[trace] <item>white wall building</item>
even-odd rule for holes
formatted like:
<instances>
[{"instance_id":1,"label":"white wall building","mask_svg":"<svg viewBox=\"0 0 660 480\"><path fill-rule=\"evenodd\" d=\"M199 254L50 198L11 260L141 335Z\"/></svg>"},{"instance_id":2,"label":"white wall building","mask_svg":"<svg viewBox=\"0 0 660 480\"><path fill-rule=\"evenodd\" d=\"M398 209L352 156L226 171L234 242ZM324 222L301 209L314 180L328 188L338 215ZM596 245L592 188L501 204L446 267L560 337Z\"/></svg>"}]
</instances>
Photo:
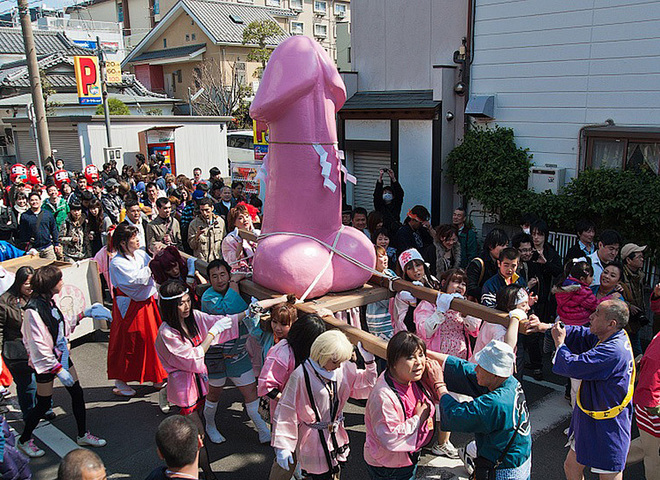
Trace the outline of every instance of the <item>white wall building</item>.
<instances>
[{"instance_id":1,"label":"white wall building","mask_svg":"<svg viewBox=\"0 0 660 480\"><path fill-rule=\"evenodd\" d=\"M347 202L373 210L372 194L380 168L393 168L405 192L403 214L416 204L424 205L431 211L433 223L450 221L453 205L453 188L442 175L444 159L462 133L462 100L457 102L454 87L459 77L457 66L453 61L454 54L461 46L466 33L467 2L451 0L419 0L415 2L403 2L395 0L362 0L351 3L351 36L350 57L353 73L342 75L347 85L349 99L340 113L339 131L341 146L346 151L348 168L358 177L358 183L355 187L347 186Z\"/></svg>"},{"instance_id":2,"label":"white wall building","mask_svg":"<svg viewBox=\"0 0 660 480\"><path fill-rule=\"evenodd\" d=\"M124 154L118 161L117 167L120 171L124 164L135 165L135 155L140 152L147 155L157 148L164 153L167 148L170 156L174 161L173 173L186 175L191 178L193 169L199 166L204 173L214 166L219 168L224 176L228 176L226 124L232 117L132 116L111 116L111 130L113 147L121 146ZM103 116L88 116L65 116L49 117L48 122L50 136L51 148L57 150L56 157L64 159L67 170L81 171L84 166L93 163L100 168L104 162L104 149L107 145L105 125ZM37 158L36 144L31 132L30 120L24 117L6 118L5 123L11 125L15 142L17 146L17 160L23 163Z\"/></svg>"},{"instance_id":3,"label":"white wall building","mask_svg":"<svg viewBox=\"0 0 660 480\"><path fill-rule=\"evenodd\" d=\"M494 124L514 128L517 144L530 150L536 165L555 165L566 170L567 180L586 166L606 166L651 169L657 173L660 154L660 3L656 1L624 0L575 0L571 2L556 0L476 0L474 54L470 95L495 95ZM614 126L584 127L603 123L608 119L613 120Z\"/></svg>"}]
</instances>

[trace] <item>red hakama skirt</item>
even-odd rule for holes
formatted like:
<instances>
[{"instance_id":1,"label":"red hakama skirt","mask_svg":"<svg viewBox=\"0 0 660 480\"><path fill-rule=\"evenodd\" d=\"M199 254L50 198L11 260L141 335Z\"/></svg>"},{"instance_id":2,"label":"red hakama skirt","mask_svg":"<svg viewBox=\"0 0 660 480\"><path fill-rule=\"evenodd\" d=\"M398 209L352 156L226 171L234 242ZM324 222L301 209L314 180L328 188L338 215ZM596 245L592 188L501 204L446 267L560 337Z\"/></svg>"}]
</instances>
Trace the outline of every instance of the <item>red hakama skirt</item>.
<instances>
[{"instance_id":1,"label":"red hakama skirt","mask_svg":"<svg viewBox=\"0 0 660 480\"><path fill-rule=\"evenodd\" d=\"M0 385L7 387L11 385L13 381L13 378L10 372L1 356L0 357L0 361L2 364L2 371L0 375Z\"/></svg>"},{"instance_id":2,"label":"red hakama skirt","mask_svg":"<svg viewBox=\"0 0 660 480\"><path fill-rule=\"evenodd\" d=\"M108 379L126 382L136 382L143 383L148 382L159 383L167 379L167 375L158 358L155 347L155 342L160 324L162 323L156 301L154 297L139 302L131 299L126 314L122 316L118 307L117 296L127 297L119 290L115 288L115 299L113 306L107 361Z\"/></svg>"}]
</instances>

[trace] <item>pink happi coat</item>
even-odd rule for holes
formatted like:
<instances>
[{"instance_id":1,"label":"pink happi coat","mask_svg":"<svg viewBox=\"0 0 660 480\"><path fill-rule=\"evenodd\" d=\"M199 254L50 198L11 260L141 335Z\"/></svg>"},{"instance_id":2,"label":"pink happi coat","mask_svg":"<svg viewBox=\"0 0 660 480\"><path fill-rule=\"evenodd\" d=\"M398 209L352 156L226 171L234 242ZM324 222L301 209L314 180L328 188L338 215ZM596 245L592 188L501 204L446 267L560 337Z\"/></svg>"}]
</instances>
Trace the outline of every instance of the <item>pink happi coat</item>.
<instances>
[{"instance_id":1,"label":"pink happi coat","mask_svg":"<svg viewBox=\"0 0 660 480\"><path fill-rule=\"evenodd\" d=\"M291 374L295 368L295 360L293 352L286 339L279 342L269 350L260 373L258 380L258 387L257 392L260 397L264 397L271 391L275 389L283 392ZM271 420L274 421L274 413L276 409L278 401L274 399L270 399L270 404Z\"/></svg>"},{"instance_id":2,"label":"pink happi coat","mask_svg":"<svg viewBox=\"0 0 660 480\"><path fill-rule=\"evenodd\" d=\"M421 301L414 311L414 319L416 326L416 331L417 335L424 339L427 345L427 349L440 353L455 356L464 360L468 359L470 355L470 346L466 336L476 337L479 331L481 320L472 316L464 316L460 312L450 309L446 313L438 312L439 317L444 320L430 337L427 336L425 325L426 320L436 311L436 305L426 301Z\"/></svg>"},{"instance_id":3,"label":"pink happi coat","mask_svg":"<svg viewBox=\"0 0 660 480\"><path fill-rule=\"evenodd\" d=\"M159 329L155 344L156 351L163 367L168 374L167 397L169 402L180 407L188 407L193 405L208 392L208 377L207 368L204 361L205 353L199 344L195 345L166 323L162 323ZM197 338L204 339L208 334L209 329L219 320L227 316L223 315L211 315L197 310L193 310L194 319L197 325L198 333ZM212 345L220 344L239 337L239 323L237 315L228 315L232 320L231 328L223 331L213 340ZM199 389L195 374L200 376Z\"/></svg>"},{"instance_id":4,"label":"pink happi coat","mask_svg":"<svg viewBox=\"0 0 660 480\"><path fill-rule=\"evenodd\" d=\"M316 422L316 418L308 397L303 370L306 367L310 380L311 388L314 393L314 400L322 421L330 421L330 398L324 382L318 377L308 360L302 365L298 366L291 375L276 409L271 444L274 448L284 449L293 452L297 452L297 459L302 469L312 474L322 474L330 471L317 430L307 426ZM367 399L376 382L377 374L375 363L367 365L365 370L358 370L355 364L347 361L337 369L338 411L338 419L349 397L357 399ZM338 447L348 446L349 439L342 420L336 432ZM334 449L327 428L324 432L327 446L331 453ZM345 461L349 453L348 447L344 452L336 457L340 461Z\"/></svg>"}]
</instances>

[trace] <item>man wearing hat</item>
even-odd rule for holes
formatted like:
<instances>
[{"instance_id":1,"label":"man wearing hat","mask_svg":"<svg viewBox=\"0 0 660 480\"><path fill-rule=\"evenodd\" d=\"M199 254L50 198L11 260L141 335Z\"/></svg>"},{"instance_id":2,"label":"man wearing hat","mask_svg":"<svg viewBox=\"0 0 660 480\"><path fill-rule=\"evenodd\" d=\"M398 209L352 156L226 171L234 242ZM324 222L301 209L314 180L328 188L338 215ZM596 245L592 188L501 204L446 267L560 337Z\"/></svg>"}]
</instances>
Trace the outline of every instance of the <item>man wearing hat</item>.
<instances>
[{"instance_id":1,"label":"man wearing hat","mask_svg":"<svg viewBox=\"0 0 660 480\"><path fill-rule=\"evenodd\" d=\"M569 431L570 450L563 464L567 480L582 480L585 466L590 467L592 472L598 474L601 480L621 480L631 439L632 402L635 372L634 356L625 329L630 316L626 303L620 300L609 300L601 302L590 318L590 326L564 326L559 322L552 327L552 333L557 349L554 361L553 373L582 380L574 408ZM549 324L542 324L541 331L548 328Z\"/></svg>"},{"instance_id":2,"label":"man wearing hat","mask_svg":"<svg viewBox=\"0 0 660 480\"><path fill-rule=\"evenodd\" d=\"M624 264L623 274L621 282L624 286L627 286L630 292L630 296L626 298L630 311L630 317L628 329L633 350L636 357L643 354L639 337L639 330L649 322L645 312L644 285L644 274L643 270L644 262L644 252L647 247L637 245L633 243L626 243L621 250L621 257Z\"/></svg>"},{"instance_id":3,"label":"man wearing hat","mask_svg":"<svg viewBox=\"0 0 660 480\"><path fill-rule=\"evenodd\" d=\"M471 443L466 448L468 455L461 449L460 453L469 472L476 468L477 479L486 478L484 469L496 469L498 478L527 480L530 476L532 439L529 413L522 387L513 375L515 360L514 348L517 339L519 324L517 319L511 318L504 341L493 340L474 356L475 364L450 356L427 351L428 356L444 363L443 370L435 371L434 367L426 367L430 371L428 377L433 378L433 390L438 394L441 417L441 427L443 431L475 433L476 453ZM448 391L472 397L471 401L458 402Z\"/></svg>"},{"instance_id":4,"label":"man wearing hat","mask_svg":"<svg viewBox=\"0 0 660 480\"><path fill-rule=\"evenodd\" d=\"M121 198L118 193L119 182L110 176L105 183L105 193L102 195L101 200L104 212L108 215L113 225L117 225L119 223L119 219L123 203Z\"/></svg>"}]
</instances>

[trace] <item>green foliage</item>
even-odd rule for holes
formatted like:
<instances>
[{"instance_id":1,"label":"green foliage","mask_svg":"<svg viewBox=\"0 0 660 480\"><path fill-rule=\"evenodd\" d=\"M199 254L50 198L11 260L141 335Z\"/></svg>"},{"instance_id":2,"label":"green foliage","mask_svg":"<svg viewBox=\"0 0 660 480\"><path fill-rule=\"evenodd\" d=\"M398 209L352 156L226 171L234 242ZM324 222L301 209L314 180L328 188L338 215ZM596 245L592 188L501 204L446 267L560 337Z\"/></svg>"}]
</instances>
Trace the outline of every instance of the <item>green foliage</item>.
<instances>
[{"instance_id":1,"label":"green foliage","mask_svg":"<svg viewBox=\"0 0 660 480\"><path fill-rule=\"evenodd\" d=\"M147 115L154 116L162 116L163 114L163 109L159 108L152 108L145 111L146 116Z\"/></svg>"},{"instance_id":2,"label":"green foliage","mask_svg":"<svg viewBox=\"0 0 660 480\"><path fill-rule=\"evenodd\" d=\"M515 143L513 130L496 126L495 128L481 128L470 130L466 133L463 143L452 150L447 157L448 175L458 188L459 192L468 198L477 200L489 211L503 215L517 204L520 193L526 190L531 158L526 149L518 148Z\"/></svg>"},{"instance_id":3,"label":"green foliage","mask_svg":"<svg viewBox=\"0 0 660 480\"><path fill-rule=\"evenodd\" d=\"M252 129L253 125L252 117L250 117L249 110L251 103L247 101L241 101L239 105L233 113L233 119L231 124L230 129L243 130L248 129Z\"/></svg>"},{"instance_id":4,"label":"green foliage","mask_svg":"<svg viewBox=\"0 0 660 480\"><path fill-rule=\"evenodd\" d=\"M462 194L481 203L487 211L499 214L500 222L517 226L523 213L532 213L545 220L552 231L574 233L575 223L584 218L594 221L599 232L608 227L619 231L626 242L630 241L647 246L660 255L660 176L648 171L625 171L613 169L586 170L567 184L560 194L538 193L526 190L531 157L526 150L516 147L512 129L497 127L493 129L479 129L468 131L462 144L456 147L448 156L448 174Z\"/></svg>"},{"instance_id":5,"label":"green foliage","mask_svg":"<svg viewBox=\"0 0 660 480\"><path fill-rule=\"evenodd\" d=\"M272 51L271 49L267 48L269 38L273 37L282 33L282 30L276 22L271 20L255 21L249 23L243 32L243 39L242 43L245 45L257 45L259 48L253 48L247 57L249 61L257 62L261 63L261 68L257 73L259 77L264 69ZM271 41L270 44L275 43Z\"/></svg>"},{"instance_id":6,"label":"green foliage","mask_svg":"<svg viewBox=\"0 0 660 480\"><path fill-rule=\"evenodd\" d=\"M115 98L108 98L109 115L130 115L130 111L126 104L120 100ZM104 115L104 108L103 103L97 106L95 113L97 115Z\"/></svg>"}]
</instances>

